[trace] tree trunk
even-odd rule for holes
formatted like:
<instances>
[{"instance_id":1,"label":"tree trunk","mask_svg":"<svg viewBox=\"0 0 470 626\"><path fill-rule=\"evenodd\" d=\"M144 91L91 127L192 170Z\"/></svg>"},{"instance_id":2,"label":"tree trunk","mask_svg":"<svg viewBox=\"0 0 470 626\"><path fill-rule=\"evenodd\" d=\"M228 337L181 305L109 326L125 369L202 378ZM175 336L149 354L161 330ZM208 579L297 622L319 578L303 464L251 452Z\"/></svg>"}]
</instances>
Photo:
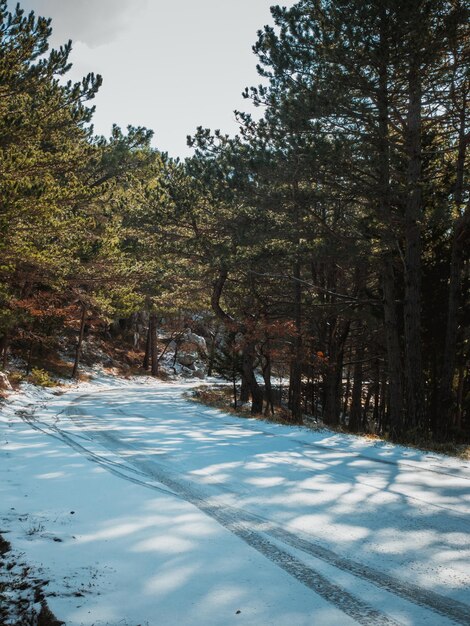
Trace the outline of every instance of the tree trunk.
<instances>
[{"instance_id":1,"label":"tree trunk","mask_svg":"<svg viewBox=\"0 0 470 626\"><path fill-rule=\"evenodd\" d=\"M155 377L158 376L158 365L159 363L158 358L157 335L157 315L154 313L152 313L150 319L150 327L151 331L150 342L150 349L151 371L151 375Z\"/></svg>"},{"instance_id":2,"label":"tree trunk","mask_svg":"<svg viewBox=\"0 0 470 626\"><path fill-rule=\"evenodd\" d=\"M326 386L325 393L325 404L323 414L323 419L326 424L334 426L339 424L341 411L342 389L343 366L344 358L344 347L349 333L350 321L345 322L344 326L341 333L338 328L340 321L336 318L332 327L330 338L329 360L328 371L325 382Z\"/></svg>"},{"instance_id":3,"label":"tree trunk","mask_svg":"<svg viewBox=\"0 0 470 626\"><path fill-rule=\"evenodd\" d=\"M407 180L408 184L405 212L405 288L404 309L405 361L407 404L406 429L416 432L425 428L425 419L426 415L422 355L421 326L421 258L422 186L421 113L422 101L420 63L420 53L419 46L421 37L417 34L409 45L408 92L409 96L407 123L407 136L406 141L408 164ZM413 25L416 21L418 11L413 11Z\"/></svg>"},{"instance_id":4,"label":"tree trunk","mask_svg":"<svg viewBox=\"0 0 470 626\"><path fill-rule=\"evenodd\" d=\"M294 289L294 316L295 328L294 351L293 360L291 366L291 372L289 384L289 408L291 412L291 418L294 423L302 423L302 407L301 403L302 399L302 323L302 289L300 281L300 264L296 263L294 267L294 276L295 280Z\"/></svg>"},{"instance_id":5,"label":"tree trunk","mask_svg":"<svg viewBox=\"0 0 470 626\"><path fill-rule=\"evenodd\" d=\"M249 343L244 347L242 359L242 380L251 395L252 402L251 413L256 414L262 413L263 405L263 393L257 382L254 371L254 364L255 346L253 343Z\"/></svg>"},{"instance_id":6,"label":"tree trunk","mask_svg":"<svg viewBox=\"0 0 470 626\"><path fill-rule=\"evenodd\" d=\"M375 366L375 373L373 386L374 392L374 399L373 420L375 428L374 432L377 432L380 419L379 413L380 409L380 363L377 359Z\"/></svg>"},{"instance_id":7,"label":"tree trunk","mask_svg":"<svg viewBox=\"0 0 470 626\"><path fill-rule=\"evenodd\" d=\"M7 365L8 358L9 338L7 333L6 331L1 340L0 348L0 352L2 359L1 364L2 362L2 369L6 369Z\"/></svg>"},{"instance_id":8,"label":"tree trunk","mask_svg":"<svg viewBox=\"0 0 470 626\"><path fill-rule=\"evenodd\" d=\"M353 384L351 410L349 424L349 431L354 432L358 432L360 428L362 420L362 396L363 374L364 345L361 340L355 354L355 358L353 378Z\"/></svg>"},{"instance_id":9,"label":"tree trunk","mask_svg":"<svg viewBox=\"0 0 470 626\"><path fill-rule=\"evenodd\" d=\"M453 389L457 344L458 322L458 314L460 301L461 277L466 253L468 256L468 245L470 238L470 212L468 202L463 213L456 222L453 230L451 260L449 282L446 333L442 370L439 388L438 402L440 421L438 428L442 435L446 435L448 428L452 421L452 414L456 407L455 396ZM468 141L466 134L466 100L465 95L460 117L459 140L459 147L456 168L456 180L454 194L454 201L456 209L460 213L464 195L464 180L466 149Z\"/></svg>"},{"instance_id":10,"label":"tree trunk","mask_svg":"<svg viewBox=\"0 0 470 626\"><path fill-rule=\"evenodd\" d=\"M343 409L343 415L346 416L349 412L349 401L351 390L351 367L349 362L347 368L346 381L346 385L344 394ZM351 345L350 347L348 357L348 361L351 361L352 355Z\"/></svg>"},{"instance_id":11,"label":"tree trunk","mask_svg":"<svg viewBox=\"0 0 470 626\"><path fill-rule=\"evenodd\" d=\"M391 259L386 258L384 264L382 279L384 316L386 342L387 350L387 362L389 385L389 400L388 423L390 436L394 440L399 440L403 434L403 394L401 354L394 280L394 272Z\"/></svg>"},{"instance_id":12,"label":"tree trunk","mask_svg":"<svg viewBox=\"0 0 470 626\"><path fill-rule=\"evenodd\" d=\"M78 378L78 370L81 353L84 334L86 315L86 306L82 302L82 311L80 323L80 327L79 336L77 344L75 358L72 373L72 378Z\"/></svg>"},{"instance_id":13,"label":"tree trunk","mask_svg":"<svg viewBox=\"0 0 470 626\"><path fill-rule=\"evenodd\" d=\"M31 338L30 342L28 354L28 358L26 368L26 375L30 375L32 368L32 360L34 348L34 342Z\"/></svg>"},{"instance_id":14,"label":"tree trunk","mask_svg":"<svg viewBox=\"0 0 470 626\"><path fill-rule=\"evenodd\" d=\"M209 355L208 370L207 375L208 377L212 376L213 371L214 367L215 355L216 345L216 341L218 336L219 330L219 326L217 325L215 329L214 333L212 337L210 351Z\"/></svg>"},{"instance_id":15,"label":"tree trunk","mask_svg":"<svg viewBox=\"0 0 470 626\"><path fill-rule=\"evenodd\" d=\"M394 251L396 247L392 227L392 211L390 181L390 149L389 128L390 124L389 83L389 36L390 26L385 6L380 6L380 27L379 86L377 94L377 100L379 123L378 149L379 153L378 163L379 197L378 218L384 224L383 239L385 252L382 264L382 272L381 279L383 295L383 303L385 334L387 357L387 371L389 382L389 392L382 386L382 404L385 411L387 394L389 398L389 408L387 416L388 425L392 439L400 439L403 432L403 391L400 335L398 322L394 268L393 263ZM381 426L385 429L385 423Z\"/></svg>"},{"instance_id":16,"label":"tree trunk","mask_svg":"<svg viewBox=\"0 0 470 626\"><path fill-rule=\"evenodd\" d=\"M264 363L262 369L265 389L264 390L264 398L266 403L265 408L265 415L269 417L269 414L274 415L274 409L272 388L271 379L271 358L269 352L269 343L268 341L267 351L264 355Z\"/></svg>"},{"instance_id":17,"label":"tree trunk","mask_svg":"<svg viewBox=\"0 0 470 626\"><path fill-rule=\"evenodd\" d=\"M144 358L143 363L143 368L146 372L148 370L150 362L151 344L151 326L150 317L147 331L146 346Z\"/></svg>"}]
</instances>

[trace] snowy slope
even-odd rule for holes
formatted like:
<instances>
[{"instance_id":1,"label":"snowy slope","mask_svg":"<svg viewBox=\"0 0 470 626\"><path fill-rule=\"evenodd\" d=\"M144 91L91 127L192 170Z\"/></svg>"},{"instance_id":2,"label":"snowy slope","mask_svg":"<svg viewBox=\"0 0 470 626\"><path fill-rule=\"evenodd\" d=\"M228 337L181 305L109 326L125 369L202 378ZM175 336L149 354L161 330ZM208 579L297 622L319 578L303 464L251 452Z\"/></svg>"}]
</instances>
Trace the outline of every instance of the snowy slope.
<instances>
[{"instance_id":1,"label":"snowy slope","mask_svg":"<svg viewBox=\"0 0 470 626\"><path fill-rule=\"evenodd\" d=\"M10 542L49 579L47 603L69 626L166 625L198 626L235 624L281 626L371 624L470 624L470 464L454 459L324 431L317 432L231 416L183 400L182 393L189 385L157 383L146 379L138 382L92 383L59 395L20 396L4 410L0 428L0 519Z\"/></svg>"}]
</instances>

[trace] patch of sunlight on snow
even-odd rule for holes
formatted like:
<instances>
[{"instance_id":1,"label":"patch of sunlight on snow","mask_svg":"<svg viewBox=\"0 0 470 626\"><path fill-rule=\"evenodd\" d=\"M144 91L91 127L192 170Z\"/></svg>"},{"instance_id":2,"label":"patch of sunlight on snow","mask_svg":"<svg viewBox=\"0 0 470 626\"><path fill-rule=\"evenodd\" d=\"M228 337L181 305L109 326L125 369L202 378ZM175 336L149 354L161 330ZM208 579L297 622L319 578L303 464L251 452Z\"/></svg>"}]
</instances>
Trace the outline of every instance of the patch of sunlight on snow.
<instances>
[{"instance_id":1,"label":"patch of sunlight on snow","mask_svg":"<svg viewBox=\"0 0 470 626\"><path fill-rule=\"evenodd\" d=\"M170 571L166 571L148 580L144 588L145 593L151 595L164 596L172 592L185 585L189 581L191 577L197 573L198 567L190 566L176 568Z\"/></svg>"},{"instance_id":2,"label":"patch of sunlight on snow","mask_svg":"<svg viewBox=\"0 0 470 626\"><path fill-rule=\"evenodd\" d=\"M178 526L178 531L184 534L196 537L205 537L214 535L214 527L204 523L198 523L182 524Z\"/></svg>"},{"instance_id":3,"label":"patch of sunlight on snow","mask_svg":"<svg viewBox=\"0 0 470 626\"><path fill-rule=\"evenodd\" d=\"M183 538L166 534L163 536L157 536L137 543L132 549L133 552L147 552L151 551L166 554L181 554L193 550L196 545L194 542Z\"/></svg>"},{"instance_id":4,"label":"patch of sunlight on snow","mask_svg":"<svg viewBox=\"0 0 470 626\"><path fill-rule=\"evenodd\" d=\"M453 566L459 560L465 561L470 559L470 550L465 550L458 549L454 550L448 550L444 552L437 553L434 558L437 562L446 563L451 563Z\"/></svg>"},{"instance_id":5,"label":"patch of sunlight on snow","mask_svg":"<svg viewBox=\"0 0 470 626\"><path fill-rule=\"evenodd\" d=\"M21 445L23 444L15 443L11 443L7 446L9 451L14 451L34 449L42 449L49 446L47 443L28 443Z\"/></svg>"},{"instance_id":6,"label":"patch of sunlight on snow","mask_svg":"<svg viewBox=\"0 0 470 626\"><path fill-rule=\"evenodd\" d=\"M262 462L256 461L258 462L250 462L245 465L246 470L258 470L265 469L271 466L271 463L266 462Z\"/></svg>"},{"instance_id":7,"label":"patch of sunlight on snow","mask_svg":"<svg viewBox=\"0 0 470 626\"><path fill-rule=\"evenodd\" d=\"M40 474L42 475L37 475L36 478L41 479L51 479L64 477L67 475L63 472L50 472L52 473Z\"/></svg>"},{"instance_id":8,"label":"patch of sunlight on snow","mask_svg":"<svg viewBox=\"0 0 470 626\"><path fill-rule=\"evenodd\" d=\"M324 527L331 523L331 519L330 516L323 514L312 514L308 515L301 515L292 519L288 525L293 529L306 530L307 532L312 529L316 529Z\"/></svg>"},{"instance_id":9,"label":"patch of sunlight on snow","mask_svg":"<svg viewBox=\"0 0 470 626\"><path fill-rule=\"evenodd\" d=\"M206 594L200 604L206 608L213 609L219 608L227 603L238 601L239 603L246 594L246 590L238 588L222 586L223 587L216 587Z\"/></svg>"},{"instance_id":10,"label":"patch of sunlight on snow","mask_svg":"<svg viewBox=\"0 0 470 626\"><path fill-rule=\"evenodd\" d=\"M246 483L261 487L270 487L280 485L286 482L286 479L283 477L272 476L274 477L254 478L246 479Z\"/></svg>"},{"instance_id":11,"label":"patch of sunlight on snow","mask_svg":"<svg viewBox=\"0 0 470 626\"><path fill-rule=\"evenodd\" d=\"M230 479L230 475L228 474L219 473L217 474L206 475L201 478L200 482L204 484L218 484L228 482Z\"/></svg>"},{"instance_id":12,"label":"patch of sunlight on snow","mask_svg":"<svg viewBox=\"0 0 470 626\"><path fill-rule=\"evenodd\" d=\"M136 523L126 523L103 529L92 534L83 535L78 538L77 536L78 543L86 543L106 539L111 539L123 537L146 528L153 524L154 520Z\"/></svg>"},{"instance_id":13,"label":"patch of sunlight on snow","mask_svg":"<svg viewBox=\"0 0 470 626\"><path fill-rule=\"evenodd\" d=\"M424 533L421 531L401 533L397 534L393 529L385 529L377 534L375 538L376 544L373 549L376 553L389 554L407 554L414 551L428 548L431 543L435 542L439 539L434 532L428 532Z\"/></svg>"},{"instance_id":14,"label":"patch of sunlight on snow","mask_svg":"<svg viewBox=\"0 0 470 626\"><path fill-rule=\"evenodd\" d=\"M209 475L213 472L217 470L226 469L231 469L242 466L242 462L228 462L226 463L213 464L200 469L192 471L191 474L198 475Z\"/></svg>"}]
</instances>

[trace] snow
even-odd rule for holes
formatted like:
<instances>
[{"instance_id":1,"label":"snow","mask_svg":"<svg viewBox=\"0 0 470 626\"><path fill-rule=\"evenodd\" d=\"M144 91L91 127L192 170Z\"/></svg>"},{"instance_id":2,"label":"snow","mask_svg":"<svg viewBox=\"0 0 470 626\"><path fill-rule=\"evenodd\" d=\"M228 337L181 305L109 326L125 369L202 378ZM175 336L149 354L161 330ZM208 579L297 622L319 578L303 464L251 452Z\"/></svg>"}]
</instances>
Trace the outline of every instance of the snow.
<instances>
[{"instance_id":1,"label":"snow","mask_svg":"<svg viewBox=\"0 0 470 626\"><path fill-rule=\"evenodd\" d=\"M371 624L443 625L470 623L470 464L459 460L347 435L279 425L260 420L239 418L184 400L183 395L194 383L160 383L148 378L128 380L103 378L58 392L26 386L4 406L0 416L0 530L25 561L47 581L46 598L53 612L69 626L142 625L223 626L232 624L285 626Z\"/></svg>"}]
</instances>

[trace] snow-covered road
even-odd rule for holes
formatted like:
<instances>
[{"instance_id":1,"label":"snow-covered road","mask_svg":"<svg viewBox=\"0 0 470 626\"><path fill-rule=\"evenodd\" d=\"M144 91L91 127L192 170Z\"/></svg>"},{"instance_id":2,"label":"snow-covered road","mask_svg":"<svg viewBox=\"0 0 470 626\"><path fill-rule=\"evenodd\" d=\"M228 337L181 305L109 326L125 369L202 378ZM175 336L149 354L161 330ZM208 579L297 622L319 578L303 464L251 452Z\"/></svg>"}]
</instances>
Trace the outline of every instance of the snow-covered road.
<instances>
[{"instance_id":1,"label":"snow-covered road","mask_svg":"<svg viewBox=\"0 0 470 626\"><path fill-rule=\"evenodd\" d=\"M27 412L0 432L1 476L2 528L8 527L11 542L51 578L49 605L69 625L222 626L236 624L259 626L326 626L410 624L423 625L470 624L470 463L324 431L318 432L232 416L183 400L185 385L129 385L67 393L37 407L32 418Z\"/></svg>"}]
</instances>

